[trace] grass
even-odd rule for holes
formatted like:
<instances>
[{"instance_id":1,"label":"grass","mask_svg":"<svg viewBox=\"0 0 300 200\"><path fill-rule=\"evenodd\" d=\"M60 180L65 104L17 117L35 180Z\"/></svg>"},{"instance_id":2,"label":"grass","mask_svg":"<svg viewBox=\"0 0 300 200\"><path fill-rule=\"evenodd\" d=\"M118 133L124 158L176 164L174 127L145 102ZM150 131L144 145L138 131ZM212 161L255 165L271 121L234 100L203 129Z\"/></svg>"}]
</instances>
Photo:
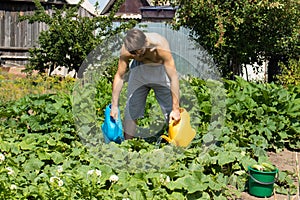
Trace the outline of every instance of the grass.
<instances>
[{"instance_id":1,"label":"grass","mask_svg":"<svg viewBox=\"0 0 300 200\"><path fill-rule=\"evenodd\" d=\"M75 80L74 78L55 76L39 75L35 75L27 76L9 73L4 71L0 71L0 102L5 102L14 101L27 95L32 94L44 94L49 93L66 92L70 92L71 87L72 87Z\"/></svg>"}]
</instances>

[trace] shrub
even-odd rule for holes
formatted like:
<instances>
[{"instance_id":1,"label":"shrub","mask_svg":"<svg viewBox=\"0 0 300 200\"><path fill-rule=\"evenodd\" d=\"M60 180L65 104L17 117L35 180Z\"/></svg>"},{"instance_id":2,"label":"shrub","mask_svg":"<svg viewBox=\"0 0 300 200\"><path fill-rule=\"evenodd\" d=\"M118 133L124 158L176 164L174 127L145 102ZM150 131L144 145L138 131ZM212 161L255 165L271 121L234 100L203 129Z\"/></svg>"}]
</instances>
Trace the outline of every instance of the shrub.
<instances>
[{"instance_id":1,"label":"shrub","mask_svg":"<svg viewBox=\"0 0 300 200\"><path fill-rule=\"evenodd\" d=\"M300 59L298 60L294 59L290 59L287 65L281 62L279 65L281 69L282 70L280 75L277 75L278 81L281 84L285 86L290 85L300 85Z\"/></svg>"},{"instance_id":2,"label":"shrub","mask_svg":"<svg viewBox=\"0 0 300 200\"><path fill-rule=\"evenodd\" d=\"M38 94L55 93L59 91L62 92L68 92L72 88L75 79L70 77L65 77L65 78L57 76L50 77L43 74L35 75L24 77L19 76L11 74L4 72L0 72L0 90L1 94L0 98L0 102L5 102L14 101L23 97L30 94Z\"/></svg>"},{"instance_id":3,"label":"shrub","mask_svg":"<svg viewBox=\"0 0 300 200\"><path fill-rule=\"evenodd\" d=\"M103 16L85 17L79 16L78 11L81 1L75 7L64 7L61 9L53 8L54 12L51 14L47 13L39 1L35 0L35 4L37 8L33 16L23 16L19 18L22 20L29 20L30 23L38 22L47 24L48 30L41 32L38 39L39 45L29 50L30 54L30 62L26 67L25 71L30 72L33 70L44 72L48 69L52 72L56 68L60 66L67 67L70 71L74 70L78 72L83 62L91 51L111 37L119 33L121 33L125 30L134 26L136 21L122 22L120 18L121 24L119 27L113 26L113 21L116 20L115 13L118 10L114 9L108 16ZM117 8L123 0L119 0L113 5Z\"/></svg>"}]
</instances>

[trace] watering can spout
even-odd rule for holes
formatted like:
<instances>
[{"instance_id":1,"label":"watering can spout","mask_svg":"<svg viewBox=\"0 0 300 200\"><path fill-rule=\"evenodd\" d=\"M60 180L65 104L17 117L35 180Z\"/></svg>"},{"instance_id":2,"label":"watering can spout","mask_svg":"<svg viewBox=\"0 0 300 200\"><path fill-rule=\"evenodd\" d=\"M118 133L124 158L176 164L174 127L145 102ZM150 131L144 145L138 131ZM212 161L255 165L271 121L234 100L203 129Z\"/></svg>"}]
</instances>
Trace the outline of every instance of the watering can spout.
<instances>
[{"instance_id":1,"label":"watering can spout","mask_svg":"<svg viewBox=\"0 0 300 200\"><path fill-rule=\"evenodd\" d=\"M180 114L181 118L180 121L175 123L175 121L171 120L170 124L169 122L169 127L168 136L164 135L160 136L168 142L177 146L186 147L187 147L194 138L196 134L195 130L193 129L192 128L190 124L190 116L188 112L183 108L180 108Z\"/></svg>"}]
</instances>

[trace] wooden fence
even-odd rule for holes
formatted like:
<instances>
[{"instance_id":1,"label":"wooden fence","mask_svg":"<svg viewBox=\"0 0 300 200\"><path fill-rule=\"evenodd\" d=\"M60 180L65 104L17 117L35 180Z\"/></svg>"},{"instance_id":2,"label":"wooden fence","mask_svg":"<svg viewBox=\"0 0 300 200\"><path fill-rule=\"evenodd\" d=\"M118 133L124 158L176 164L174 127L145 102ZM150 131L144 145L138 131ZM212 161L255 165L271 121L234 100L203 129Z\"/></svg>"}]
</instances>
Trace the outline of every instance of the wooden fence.
<instances>
[{"instance_id":1,"label":"wooden fence","mask_svg":"<svg viewBox=\"0 0 300 200\"><path fill-rule=\"evenodd\" d=\"M30 15L34 13L36 9L34 2L31 0L1 0L0 5L0 60L5 61L6 65L23 66L28 62L29 55L28 50L37 44L38 37L41 31L47 30L47 25L43 23L36 23L30 24L27 20L20 22L19 20L19 16L26 15ZM50 14L53 12L52 6L55 6L57 8L61 8L67 4L66 1L60 0L51 0L47 1L42 1L42 6L43 4L45 10ZM81 16L91 16L93 15L81 7L78 14Z\"/></svg>"}]
</instances>

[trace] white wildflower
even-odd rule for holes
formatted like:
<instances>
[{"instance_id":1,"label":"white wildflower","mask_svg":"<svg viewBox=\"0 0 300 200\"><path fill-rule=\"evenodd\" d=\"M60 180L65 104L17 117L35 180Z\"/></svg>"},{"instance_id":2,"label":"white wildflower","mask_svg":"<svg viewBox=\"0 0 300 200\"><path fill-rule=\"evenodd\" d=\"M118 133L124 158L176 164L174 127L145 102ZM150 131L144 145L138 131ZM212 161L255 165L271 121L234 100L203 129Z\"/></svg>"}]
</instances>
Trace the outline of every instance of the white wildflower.
<instances>
[{"instance_id":1,"label":"white wildflower","mask_svg":"<svg viewBox=\"0 0 300 200\"><path fill-rule=\"evenodd\" d=\"M56 179L60 179L58 177L54 176L55 177L50 177L50 183L54 183Z\"/></svg>"},{"instance_id":2,"label":"white wildflower","mask_svg":"<svg viewBox=\"0 0 300 200\"><path fill-rule=\"evenodd\" d=\"M169 183L170 182L170 178L171 177L167 176L165 182L165 183Z\"/></svg>"},{"instance_id":3,"label":"white wildflower","mask_svg":"<svg viewBox=\"0 0 300 200\"><path fill-rule=\"evenodd\" d=\"M90 170L86 173L89 175L96 174L97 176L101 176L102 174L103 173L99 170L98 169L94 170Z\"/></svg>"},{"instance_id":4,"label":"white wildflower","mask_svg":"<svg viewBox=\"0 0 300 200\"><path fill-rule=\"evenodd\" d=\"M10 187L11 190L16 190L17 188L18 187L14 184L13 183Z\"/></svg>"},{"instance_id":5,"label":"white wildflower","mask_svg":"<svg viewBox=\"0 0 300 200\"><path fill-rule=\"evenodd\" d=\"M0 153L0 163L4 161L5 159L5 158L4 154Z\"/></svg>"},{"instance_id":6,"label":"white wildflower","mask_svg":"<svg viewBox=\"0 0 300 200\"><path fill-rule=\"evenodd\" d=\"M120 178L116 175L111 175L109 179L111 183L112 182L117 182L119 179Z\"/></svg>"},{"instance_id":7,"label":"white wildflower","mask_svg":"<svg viewBox=\"0 0 300 200\"><path fill-rule=\"evenodd\" d=\"M57 172L60 173L64 172L63 171L63 167L62 166L58 166L57 168Z\"/></svg>"},{"instance_id":8,"label":"white wildflower","mask_svg":"<svg viewBox=\"0 0 300 200\"><path fill-rule=\"evenodd\" d=\"M63 182L59 177L53 176L54 177L50 177L50 183L54 183L57 182L57 183L60 188L63 184Z\"/></svg>"},{"instance_id":9,"label":"white wildflower","mask_svg":"<svg viewBox=\"0 0 300 200\"><path fill-rule=\"evenodd\" d=\"M131 200L128 198L124 198L121 200Z\"/></svg>"},{"instance_id":10,"label":"white wildflower","mask_svg":"<svg viewBox=\"0 0 300 200\"><path fill-rule=\"evenodd\" d=\"M59 187L63 186L63 182L60 178L58 181L58 185Z\"/></svg>"},{"instance_id":11,"label":"white wildflower","mask_svg":"<svg viewBox=\"0 0 300 200\"><path fill-rule=\"evenodd\" d=\"M89 170L87 173L88 175L92 175L94 172L94 170Z\"/></svg>"},{"instance_id":12,"label":"white wildflower","mask_svg":"<svg viewBox=\"0 0 300 200\"><path fill-rule=\"evenodd\" d=\"M164 184L171 182L170 181L170 177L168 176L167 175L165 179L163 174L161 174L160 177L160 182Z\"/></svg>"},{"instance_id":13,"label":"white wildflower","mask_svg":"<svg viewBox=\"0 0 300 200\"><path fill-rule=\"evenodd\" d=\"M97 176L101 177L102 173L100 170L96 169L95 172Z\"/></svg>"},{"instance_id":14,"label":"white wildflower","mask_svg":"<svg viewBox=\"0 0 300 200\"><path fill-rule=\"evenodd\" d=\"M10 175L14 174L14 170L10 167L6 167L6 170L8 170L7 174Z\"/></svg>"}]
</instances>

